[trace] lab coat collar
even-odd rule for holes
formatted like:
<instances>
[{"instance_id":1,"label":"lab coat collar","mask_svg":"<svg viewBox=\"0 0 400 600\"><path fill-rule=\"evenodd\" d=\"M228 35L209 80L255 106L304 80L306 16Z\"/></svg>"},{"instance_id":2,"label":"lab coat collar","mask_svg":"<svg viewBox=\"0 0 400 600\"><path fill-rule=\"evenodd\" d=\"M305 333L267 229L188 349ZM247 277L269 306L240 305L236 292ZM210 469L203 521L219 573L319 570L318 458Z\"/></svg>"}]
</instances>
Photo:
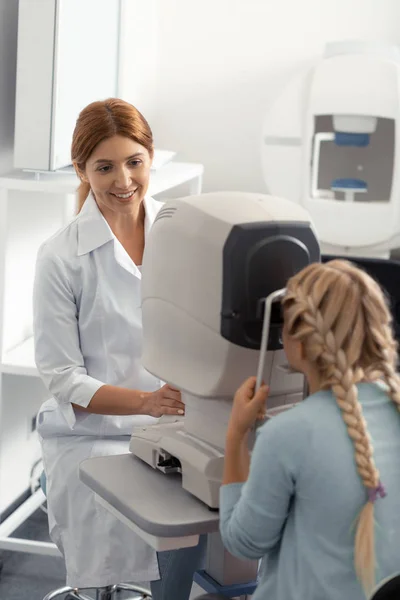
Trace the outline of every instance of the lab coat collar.
<instances>
[{"instance_id":1,"label":"lab coat collar","mask_svg":"<svg viewBox=\"0 0 400 600\"><path fill-rule=\"evenodd\" d=\"M93 196L90 194L86 200L77 218L78 230L78 256L86 254L100 247L114 238L114 234L99 209Z\"/></svg>"},{"instance_id":2,"label":"lab coat collar","mask_svg":"<svg viewBox=\"0 0 400 600\"><path fill-rule=\"evenodd\" d=\"M110 241L116 239L108 223L100 211L93 196L90 194L86 200L77 218L78 226L78 256L86 254L100 247ZM145 197L144 201L145 211L145 236L146 238L154 221L161 204L157 201L150 197Z\"/></svg>"}]
</instances>

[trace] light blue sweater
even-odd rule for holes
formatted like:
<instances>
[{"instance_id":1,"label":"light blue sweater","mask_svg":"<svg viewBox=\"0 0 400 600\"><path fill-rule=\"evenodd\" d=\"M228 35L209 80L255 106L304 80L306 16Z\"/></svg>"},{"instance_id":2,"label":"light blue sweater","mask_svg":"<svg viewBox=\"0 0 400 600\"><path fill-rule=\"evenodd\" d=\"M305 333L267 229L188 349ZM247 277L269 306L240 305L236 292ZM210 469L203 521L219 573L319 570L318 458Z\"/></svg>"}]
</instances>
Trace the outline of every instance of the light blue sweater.
<instances>
[{"instance_id":1,"label":"light blue sweater","mask_svg":"<svg viewBox=\"0 0 400 600\"><path fill-rule=\"evenodd\" d=\"M334 397L330 391L321 391L311 396L295 408L279 415L260 428L252 456L249 480L244 484L232 484L221 487L220 526L225 547L237 557L263 559L260 581L252 600L366 600L353 569L355 521L368 497L356 470L353 447ZM376 384L359 384L359 397L373 443L375 460L388 495L383 499L378 499L375 506L376 527L375 531L377 566L377 581L400 570L400 415L382 387Z\"/></svg>"}]
</instances>

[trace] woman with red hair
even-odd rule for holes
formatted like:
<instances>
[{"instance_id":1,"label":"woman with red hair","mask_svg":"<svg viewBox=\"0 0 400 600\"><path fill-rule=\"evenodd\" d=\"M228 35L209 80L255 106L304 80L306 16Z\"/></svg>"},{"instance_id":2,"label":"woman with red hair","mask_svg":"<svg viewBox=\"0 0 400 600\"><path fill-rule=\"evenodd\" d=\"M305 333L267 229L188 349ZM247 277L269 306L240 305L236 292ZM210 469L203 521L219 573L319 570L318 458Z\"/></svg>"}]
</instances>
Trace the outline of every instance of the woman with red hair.
<instances>
[{"instance_id":1,"label":"woman with red hair","mask_svg":"<svg viewBox=\"0 0 400 600\"><path fill-rule=\"evenodd\" d=\"M142 335L141 314L141 266L146 237L161 205L147 194L153 151L152 132L147 122L136 108L118 98L91 103L79 115L72 140L72 161L81 182L78 192L78 216L44 243L38 253L34 291L34 327L36 366L52 398L44 403L38 416L38 431L41 441L46 476L50 534L65 557L68 585L75 588L102 587L124 582L150 581L154 600L188 600L194 572L200 565L204 540L196 548L157 555L142 539L96 502L94 493L79 480L79 464L88 457L122 454L128 451L130 436L134 425L149 424L162 415L183 415L184 408L179 391L161 382L146 371L141 364Z\"/></svg>"}]
</instances>

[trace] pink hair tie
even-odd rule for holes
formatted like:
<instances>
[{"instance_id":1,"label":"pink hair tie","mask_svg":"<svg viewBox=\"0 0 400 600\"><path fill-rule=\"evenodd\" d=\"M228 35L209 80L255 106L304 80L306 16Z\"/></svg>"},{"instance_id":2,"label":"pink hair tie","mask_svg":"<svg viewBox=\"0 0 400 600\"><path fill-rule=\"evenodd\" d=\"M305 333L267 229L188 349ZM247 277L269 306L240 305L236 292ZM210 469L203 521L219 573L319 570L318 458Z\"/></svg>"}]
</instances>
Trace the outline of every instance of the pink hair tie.
<instances>
[{"instance_id":1,"label":"pink hair tie","mask_svg":"<svg viewBox=\"0 0 400 600\"><path fill-rule=\"evenodd\" d=\"M378 497L383 498L387 495L387 493L384 486L383 486L381 482L379 482L378 486L375 488L368 488L368 501L374 504L378 498Z\"/></svg>"}]
</instances>

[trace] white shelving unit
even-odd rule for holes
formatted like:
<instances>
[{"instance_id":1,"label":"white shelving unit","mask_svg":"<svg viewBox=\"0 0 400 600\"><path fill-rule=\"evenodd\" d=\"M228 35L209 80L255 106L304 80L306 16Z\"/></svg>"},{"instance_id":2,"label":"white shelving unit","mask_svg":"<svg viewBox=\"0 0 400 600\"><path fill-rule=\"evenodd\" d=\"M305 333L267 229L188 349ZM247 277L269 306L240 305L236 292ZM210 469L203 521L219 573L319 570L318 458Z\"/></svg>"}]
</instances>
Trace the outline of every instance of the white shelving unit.
<instances>
[{"instance_id":1,"label":"white shelving unit","mask_svg":"<svg viewBox=\"0 0 400 600\"><path fill-rule=\"evenodd\" d=\"M1 372L3 373L26 376L37 376L37 371L34 359L33 337L30 337L16 347L9 351L4 353L1 364Z\"/></svg>"},{"instance_id":2,"label":"white shelving unit","mask_svg":"<svg viewBox=\"0 0 400 600\"><path fill-rule=\"evenodd\" d=\"M35 418L41 403L49 396L38 375L34 360L32 329L32 293L36 255L41 243L69 221L75 215L77 178L70 168L57 173L34 173L14 171L0 178L0 515L8 512L10 507L29 490L32 467L40 457L40 448L34 428ZM0 549L54 555L59 553L54 545L15 539L10 536L21 523L40 506L45 499L40 489L0 524ZM190 163L170 162L151 174L149 194L162 199L162 194L185 183L188 188L187 194L201 193L203 165Z\"/></svg>"}]
</instances>

